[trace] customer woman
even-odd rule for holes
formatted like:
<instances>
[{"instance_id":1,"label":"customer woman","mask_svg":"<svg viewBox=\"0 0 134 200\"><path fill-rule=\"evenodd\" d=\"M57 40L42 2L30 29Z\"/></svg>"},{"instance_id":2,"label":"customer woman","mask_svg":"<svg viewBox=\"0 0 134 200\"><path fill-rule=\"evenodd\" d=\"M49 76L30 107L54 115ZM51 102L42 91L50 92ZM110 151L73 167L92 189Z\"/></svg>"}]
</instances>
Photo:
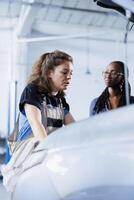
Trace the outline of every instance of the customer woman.
<instances>
[{"instance_id":1,"label":"customer woman","mask_svg":"<svg viewBox=\"0 0 134 200\"><path fill-rule=\"evenodd\" d=\"M105 71L101 74L103 75L106 86L106 87L102 93L99 97L94 99L91 103L90 108L90 116L98 114L104 112L108 111L127 105L126 96L128 99L128 103L132 104L133 102L134 104L134 97L132 96L131 95L131 89L130 85L128 81L128 77L129 71L128 73L128 68L124 68L126 67L124 63L120 61L113 61L107 66ZM127 85L128 87L128 94L126 91ZM125 77L125 73L126 71L126 75Z\"/></svg>"},{"instance_id":2,"label":"customer woman","mask_svg":"<svg viewBox=\"0 0 134 200\"><path fill-rule=\"evenodd\" d=\"M70 112L70 108L67 102L66 102L64 90L66 90L70 82L72 74L73 60L71 56L64 52L57 50L56 51L45 53L37 60L33 67L33 70L31 74L27 85L22 93L19 105L20 113L21 111L20 118L20 124L19 133L17 137L19 141L32 136L35 136L39 141L44 139L48 135L55 130L61 127L70 123L74 122L74 119Z\"/></svg>"}]
</instances>

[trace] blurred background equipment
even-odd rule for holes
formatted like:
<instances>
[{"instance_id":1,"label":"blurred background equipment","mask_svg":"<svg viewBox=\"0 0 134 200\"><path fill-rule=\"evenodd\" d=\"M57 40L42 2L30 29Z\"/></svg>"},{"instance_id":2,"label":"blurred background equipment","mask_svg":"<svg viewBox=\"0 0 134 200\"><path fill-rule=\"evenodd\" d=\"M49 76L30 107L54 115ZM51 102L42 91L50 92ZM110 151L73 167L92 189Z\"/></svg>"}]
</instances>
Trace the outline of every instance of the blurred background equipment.
<instances>
[{"instance_id":1,"label":"blurred background equipment","mask_svg":"<svg viewBox=\"0 0 134 200\"><path fill-rule=\"evenodd\" d=\"M117 11L125 16L132 22L134 22L134 9L131 9L129 5L129 3L130 1L124 1L124 4L122 0L94 0L96 3L98 5L105 8L114 9L116 11ZM131 0L131 4L132 2L133 4L133 8L134 6L134 2Z\"/></svg>"}]
</instances>

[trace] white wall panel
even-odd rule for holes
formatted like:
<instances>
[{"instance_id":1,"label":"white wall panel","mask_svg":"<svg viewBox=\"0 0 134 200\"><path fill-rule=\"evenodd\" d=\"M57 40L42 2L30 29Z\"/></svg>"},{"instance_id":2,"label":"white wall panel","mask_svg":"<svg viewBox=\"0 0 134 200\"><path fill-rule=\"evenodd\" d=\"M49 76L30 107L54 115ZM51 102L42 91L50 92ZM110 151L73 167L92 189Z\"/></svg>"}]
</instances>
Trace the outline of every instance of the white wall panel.
<instances>
[{"instance_id":1,"label":"white wall panel","mask_svg":"<svg viewBox=\"0 0 134 200\"><path fill-rule=\"evenodd\" d=\"M74 60L74 70L72 80L70 85L67 91L67 97L71 107L72 112L77 120L82 119L88 117L89 109L89 104L93 98L98 96L105 87L102 76L102 72L105 67L109 63L114 60L120 60L125 61L124 44L116 42L96 41L90 41L90 47L89 51L90 53L90 57L89 61L88 61L87 46L87 39L67 39L69 40L48 41L37 43L32 43L29 45L28 56L29 73L30 73L32 65L38 56L43 53L48 51L52 51L58 49L65 51L73 56ZM129 45L128 52L129 57L130 57L128 62L130 66L130 82L132 86L132 92L134 85L133 77L133 73L131 73L134 69L132 66L132 53L133 45ZM86 74L87 62L88 62L91 72L91 75Z\"/></svg>"},{"instance_id":2,"label":"white wall panel","mask_svg":"<svg viewBox=\"0 0 134 200\"><path fill-rule=\"evenodd\" d=\"M46 41L23 44L20 45L17 52L16 62L15 60L16 66L11 72L13 76L18 82L18 103L22 91L25 86L28 76L31 72L31 68L36 60L42 53L50 51L57 49L64 51L72 55L74 59L74 70L72 80L70 86L66 92L68 101L70 105L72 113L77 120L83 119L88 117L89 109L89 105L92 99L98 96L104 88L104 84L101 73L104 67L110 62L114 60L120 60L125 61L125 57L124 44L116 42L97 41L93 40L88 42L88 39L76 38L78 39L73 39ZM6 36L6 41L4 46L4 39L1 40L2 48L0 47L1 56L0 57L0 71L1 69L0 78L0 123L0 130L6 134L7 133L8 107L8 80L9 82L8 71L11 64L12 56L8 54L10 53L12 48L7 41L11 38L11 35ZM134 94L134 77L133 54L134 48L133 44L128 44L128 64L130 72L130 81L132 88L132 94ZM91 74L86 74L87 66L88 64L90 69ZM88 44L91 46L88 48ZM89 51L90 55L87 55Z\"/></svg>"}]
</instances>

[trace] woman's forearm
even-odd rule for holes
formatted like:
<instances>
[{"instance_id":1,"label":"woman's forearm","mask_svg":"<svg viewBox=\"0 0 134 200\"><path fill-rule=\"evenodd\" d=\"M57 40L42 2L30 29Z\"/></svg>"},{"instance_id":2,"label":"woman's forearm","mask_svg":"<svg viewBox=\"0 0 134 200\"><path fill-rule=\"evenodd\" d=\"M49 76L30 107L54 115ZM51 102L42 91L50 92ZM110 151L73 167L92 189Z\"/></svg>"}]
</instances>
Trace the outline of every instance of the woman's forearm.
<instances>
[{"instance_id":1,"label":"woman's forearm","mask_svg":"<svg viewBox=\"0 0 134 200\"><path fill-rule=\"evenodd\" d=\"M39 140L43 140L47 135L47 133L44 127L40 122L36 122L36 123L31 124L32 132L33 130L33 135Z\"/></svg>"},{"instance_id":2,"label":"woman's forearm","mask_svg":"<svg viewBox=\"0 0 134 200\"><path fill-rule=\"evenodd\" d=\"M25 104L25 109L26 115L32 130L34 136L40 140L44 139L47 135L47 133L45 129L45 128L42 123L42 119L41 112L36 106L28 104Z\"/></svg>"}]
</instances>

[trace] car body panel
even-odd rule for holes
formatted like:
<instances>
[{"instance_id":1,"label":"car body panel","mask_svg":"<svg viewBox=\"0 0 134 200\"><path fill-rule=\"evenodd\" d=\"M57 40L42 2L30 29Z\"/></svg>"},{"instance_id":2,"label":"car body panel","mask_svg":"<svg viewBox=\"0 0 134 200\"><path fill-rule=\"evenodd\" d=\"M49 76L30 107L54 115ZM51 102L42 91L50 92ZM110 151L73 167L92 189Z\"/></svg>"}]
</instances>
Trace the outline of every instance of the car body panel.
<instances>
[{"instance_id":1,"label":"car body panel","mask_svg":"<svg viewBox=\"0 0 134 200\"><path fill-rule=\"evenodd\" d=\"M49 136L36 148L41 149L45 148L46 155L42 163L24 172L18 181L14 194L14 200L26 200L30 199L35 200L47 199L48 200L85 200L89 199L94 200L114 200L118 199L125 200L132 200L134 197L134 121L133 123L134 115L134 106L132 105L127 107L118 109L117 110L91 117L91 118L83 120L67 126L56 131Z\"/></svg>"}]
</instances>

